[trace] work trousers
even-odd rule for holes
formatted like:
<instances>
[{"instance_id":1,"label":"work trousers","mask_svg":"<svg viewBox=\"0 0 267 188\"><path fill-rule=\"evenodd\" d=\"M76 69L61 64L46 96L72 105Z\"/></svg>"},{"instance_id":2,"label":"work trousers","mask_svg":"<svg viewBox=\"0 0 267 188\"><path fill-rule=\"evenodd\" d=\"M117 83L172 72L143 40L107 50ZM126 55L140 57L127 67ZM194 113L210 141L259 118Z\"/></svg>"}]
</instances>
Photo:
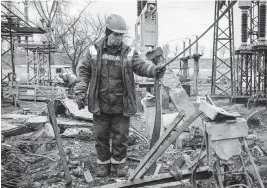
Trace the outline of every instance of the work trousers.
<instances>
[{"instance_id":1,"label":"work trousers","mask_svg":"<svg viewBox=\"0 0 267 188\"><path fill-rule=\"evenodd\" d=\"M126 162L127 151L128 145L129 135L130 117L123 116L123 114L108 114L101 112L101 115L93 115L94 126L95 134L95 146L97 153L97 164L106 164L110 163L115 164L121 164ZM112 146L110 150L110 142L109 142L112 133L111 141Z\"/></svg>"}]
</instances>

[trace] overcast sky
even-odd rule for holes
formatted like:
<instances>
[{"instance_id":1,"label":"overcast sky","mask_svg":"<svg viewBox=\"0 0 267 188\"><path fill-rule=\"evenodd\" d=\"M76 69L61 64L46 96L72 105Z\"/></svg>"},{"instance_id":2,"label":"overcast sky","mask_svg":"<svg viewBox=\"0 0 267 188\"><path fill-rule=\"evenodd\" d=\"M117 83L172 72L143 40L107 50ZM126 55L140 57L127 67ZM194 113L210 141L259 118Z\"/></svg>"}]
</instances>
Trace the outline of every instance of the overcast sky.
<instances>
[{"instance_id":1,"label":"overcast sky","mask_svg":"<svg viewBox=\"0 0 267 188\"><path fill-rule=\"evenodd\" d=\"M182 48L182 41L185 40L180 38L190 38L194 41L196 35L200 35L214 22L214 8L215 2L212 0L205 0L207 1L199 0L158 0L158 11L159 33L159 46L169 43L171 47L173 47L178 44ZM130 27L129 33L133 40L135 31L134 27L137 19L137 0L92 0L87 10L88 11L93 14L118 14L122 16ZM235 47L240 47L240 32L241 28L240 23L240 10L236 4L234 8ZM199 41L199 45L205 46L206 50L204 56L209 57L211 56L213 41L213 28ZM78 15L81 10L88 4L89 0L73 0L71 3L70 14L74 14ZM30 19L37 20L37 15L32 6L29 13ZM20 7L23 6L21 2ZM186 40L187 44L188 46L188 40Z\"/></svg>"},{"instance_id":2,"label":"overcast sky","mask_svg":"<svg viewBox=\"0 0 267 188\"><path fill-rule=\"evenodd\" d=\"M158 0L158 11L159 33L159 45L161 46L168 42L173 48L177 44L182 48L182 41L186 40L188 46L188 40L180 38L191 38L193 42L195 35L200 35L213 23L214 19L214 10L215 2L211 0L188 0L184 1L178 0ZM121 15L126 21L130 28L129 34L134 38L134 33L135 31L134 26L136 22L137 18L137 0L100 0L96 1L93 1L87 9L94 14L101 13L109 15L113 13ZM236 4L234 8L234 13L235 21L234 19L235 35L235 46L238 47L240 46L240 32L241 28L240 23L240 10ZM213 30L212 28L209 33L199 41L199 45L206 46L205 57L211 56L212 47L213 39ZM75 9L81 9L85 6L88 1L80 1L76 5Z\"/></svg>"}]
</instances>

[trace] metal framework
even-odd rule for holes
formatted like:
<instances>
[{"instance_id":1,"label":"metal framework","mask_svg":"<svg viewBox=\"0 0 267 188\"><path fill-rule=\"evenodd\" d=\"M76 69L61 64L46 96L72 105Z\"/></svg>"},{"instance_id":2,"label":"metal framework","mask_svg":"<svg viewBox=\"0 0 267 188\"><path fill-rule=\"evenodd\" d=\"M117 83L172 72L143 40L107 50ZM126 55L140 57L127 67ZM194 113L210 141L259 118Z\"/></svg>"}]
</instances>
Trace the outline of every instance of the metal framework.
<instances>
[{"instance_id":1,"label":"metal framework","mask_svg":"<svg viewBox=\"0 0 267 188\"><path fill-rule=\"evenodd\" d=\"M267 93L266 89L267 85L267 65L266 60L267 50L266 39L264 44L259 41L259 1L252 1L252 5L249 11L249 21L248 36L250 44L248 48L244 50L236 50L237 60L237 90L236 97L241 96L250 98L251 97L256 97L256 101L260 98L267 98Z\"/></svg>"},{"instance_id":2,"label":"metal framework","mask_svg":"<svg viewBox=\"0 0 267 188\"><path fill-rule=\"evenodd\" d=\"M51 69L49 65L49 52L56 52L56 50L55 46L50 46L46 44L19 44L20 47L24 47L26 49L27 79L27 84L29 84L33 85L33 84L42 86L49 85L51 80ZM29 52L31 52L33 56L30 56Z\"/></svg>"},{"instance_id":3,"label":"metal framework","mask_svg":"<svg viewBox=\"0 0 267 188\"><path fill-rule=\"evenodd\" d=\"M233 94L233 87L235 82L234 73L233 67L234 67L234 44L233 11L233 7L228 12L214 27L213 47L212 70L212 78L211 95L229 95ZM214 20L216 20L225 9L230 5L231 1L215 1L215 9ZM230 85L226 86L225 84L220 83L230 82ZM225 54L220 57L220 53Z\"/></svg>"},{"instance_id":4,"label":"metal framework","mask_svg":"<svg viewBox=\"0 0 267 188\"><path fill-rule=\"evenodd\" d=\"M258 23L259 15L258 17L259 9L259 1L252 1L252 6L249 10L248 13L249 19L250 25L249 23L248 34L250 44L256 43L258 38Z\"/></svg>"},{"instance_id":5,"label":"metal framework","mask_svg":"<svg viewBox=\"0 0 267 188\"><path fill-rule=\"evenodd\" d=\"M140 2L142 5L142 9L135 26L135 46L138 51L141 51L141 55L145 58L146 51L150 48L155 48L158 44L158 21L157 6L157 2L156 0L146 1L142 1L138 0L138 4ZM137 12L140 12L139 8Z\"/></svg>"},{"instance_id":6,"label":"metal framework","mask_svg":"<svg viewBox=\"0 0 267 188\"><path fill-rule=\"evenodd\" d=\"M8 81L16 81L16 75L15 62L14 55L15 47L14 43L16 42L16 43L21 41L21 37L28 37L33 35L31 34L44 34L45 32L46 31L39 27L34 27L28 23L23 19L17 15L12 11L11 12L12 2L7 2L7 6L3 3L1 3L2 10L1 11L1 43L2 47L1 54L2 55L1 62L2 66L1 75L1 80L2 82L8 78ZM9 44L9 48L6 50L4 50L3 45L4 40L5 41ZM6 71L8 72L3 71L3 65L7 65L11 70ZM2 57L7 57L10 56L10 61L6 60Z\"/></svg>"}]
</instances>

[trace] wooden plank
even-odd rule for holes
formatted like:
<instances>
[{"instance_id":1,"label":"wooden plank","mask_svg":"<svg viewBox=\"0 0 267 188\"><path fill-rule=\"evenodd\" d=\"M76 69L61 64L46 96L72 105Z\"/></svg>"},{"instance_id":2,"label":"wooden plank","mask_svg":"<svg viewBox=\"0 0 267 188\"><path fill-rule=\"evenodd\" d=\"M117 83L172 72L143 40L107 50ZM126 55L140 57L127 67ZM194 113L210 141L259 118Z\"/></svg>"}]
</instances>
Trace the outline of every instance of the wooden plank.
<instances>
[{"instance_id":1,"label":"wooden plank","mask_svg":"<svg viewBox=\"0 0 267 188\"><path fill-rule=\"evenodd\" d=\"M183 88L179 80L178 76L176 76L174 72L168 67L166 67L167 69L164 76L161 80L161 83L167 93L171 99L174 104L175 107L178 111L179 112L183 110L186 112L186 115L185 120L196 112L196 110L193 104L190 100L186 92ZM191 126L194 127L200 127L201 129L202 122L200 118L197 118L196 121L193 122Z\"/></svg>"},{"instance_id":2,"label":"wooden plank","mask_svg":"<svg viewBox=\"0 0 267 188\"><path fill-rule=\"evenodd\" d=\"M140 171L137 175L136 178L140 178L146 173L147 169L149 169L152 164L157 161L157 160L165 151L178 137L179 139L179 137L185 130L187 128L201 115L201 112L197 111L192 115L188 118L186 120L182 125L177 128L173 129L176 131L172 131L169 137L167 137L164 139L162 144L158 143L161 145L160 147L155 153L147 163Z\"/></svg>"},{"instance_id":3,"label":"wooden plank","mask_svg":"<svg viewBox=\"0 0 267 188\"><path fill-rule=\"evenodd\" d=\"M100 188L112 188L131 187L142 187L150 183L153 183L154 185L158 183L171 182L177 182L177 180L169 173L164 173L156 175L148 176L140 179L138 178L131 181L128 180L124 182L109 184L97 187ZM198 169L197 170L197 174L196 176L198 180L202 179L206 179L210 177L212 175L208 166L205 166ZM182 178L180 179L186 179L190 178L193 171L185 169L183 170L181 170Z\"/></svg>"},{"instance_id":4,"label":"wooden plank","mask_svg":"<svg viewBox=\"0 0 267 188\"><path fill-rule=\"evenodd\" d=\"M62 117L57 117L57 119L58 125L59 125L65 128L69 128L74 127L81 128L85 127L89 128L87 127L92 127L93 125L87 122L83 122L75 119L71 119Z\"/></svg>"},{"instance_id":5,"label":"wooden plank","mask_svg":"<svg viewBox=\"0 0 267 188\"><path fill-rule=\"evenodd\" d=\"M57 124L56 116L54 106L54 101L50 101L48 105L47 104L50 120L50 121L53 127L55 136L56 138L57 144L59 151L60 156L63 166L63 167L65 174L65 183L67 184L71 184L72 180L70 172L68 166L65 152L64 151L60 134L59 128Z\"/></svg>"},{"instance_id":6,"label":"wooden plank","mask_svg":"<svg viewBox=\"0 0 267 188\"><path fill-rule=\"evenodd\" d=\"M135 178L140 178L145 174L148 169L164 152L182 133L185 129L191 125L191 123L195 121L201 114L201 112L197 111L190 117L188 118L187 119L179 128L175 129L176 127L180 122L184 116L184 112L183 114L179 114L172 124L164 133L140 163L137 167L133 173L129 178L129 180L133 180Z\"/></svg>"},{"instance_id":7,"label":"wooden plank","mask_svg":"<svg viewBox=\"0 0 267 188\"><path fill-rule=\"evenodd\" d=\"M129 180L130 180L134 179L137 175L150 159L152 156L157 150L164 141L172 132L182 119L184 117L184 113L182 113L178 115L169 127L163 134L156 143L150 150L148 153L140 163L137 167L133 173L129 178Z\"/></svg>"}]
</instances>

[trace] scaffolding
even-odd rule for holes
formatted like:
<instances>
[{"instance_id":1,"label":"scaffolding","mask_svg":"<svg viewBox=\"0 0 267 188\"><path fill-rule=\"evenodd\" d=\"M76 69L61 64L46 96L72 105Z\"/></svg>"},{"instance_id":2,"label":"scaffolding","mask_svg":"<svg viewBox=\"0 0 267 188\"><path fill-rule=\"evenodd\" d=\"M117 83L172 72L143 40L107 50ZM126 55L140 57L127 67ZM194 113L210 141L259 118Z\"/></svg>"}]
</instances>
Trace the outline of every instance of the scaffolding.
<instances>
[{"instance_id":1,"label":"scaffolding","mask_svg":"<svg viewBox=\"0 0 267 188\"><path fill-rule=\"evenodd\" d=\"M19 47L21 47L25 48L26 52L26 58L27 64L26 62L27 78L27 84L34 85L42 85L40 86L50 85L52 81L51 76L51 67L49 63L49 53L57 52L56 47L43 43L45 44L32 44L26 43L24 44L19 44ZM33 53L31 57L29 53Z\"/></svg>"},{"instance_id":2,"label":"scaffolding","mask_svg":"<svg viewBox=\"0 0 267 188\"><path fill-rule=\"evenodd\" d=\"M28 37L33 35L34 34L44 34L46 31L39 27L34 27L28 23L23 19L19 16L14 13L11 9L12 5L12 2L7 2L7 6L3 3L1 3L2 10L1 11L1 45L5 41L9 44L7 49L5 51L2 45L1 60L2 68L3 70L3 66L7 66L12 70L6 71L1 70L1 80L2 82L6 80L11 81L16 81L16 70L15 65L16 65L14 56L15 48L15 42L18 43L20 42L22 37ZM4 57L10 56L10 60L6 60Z\"/></svg>"}]
</instances>

